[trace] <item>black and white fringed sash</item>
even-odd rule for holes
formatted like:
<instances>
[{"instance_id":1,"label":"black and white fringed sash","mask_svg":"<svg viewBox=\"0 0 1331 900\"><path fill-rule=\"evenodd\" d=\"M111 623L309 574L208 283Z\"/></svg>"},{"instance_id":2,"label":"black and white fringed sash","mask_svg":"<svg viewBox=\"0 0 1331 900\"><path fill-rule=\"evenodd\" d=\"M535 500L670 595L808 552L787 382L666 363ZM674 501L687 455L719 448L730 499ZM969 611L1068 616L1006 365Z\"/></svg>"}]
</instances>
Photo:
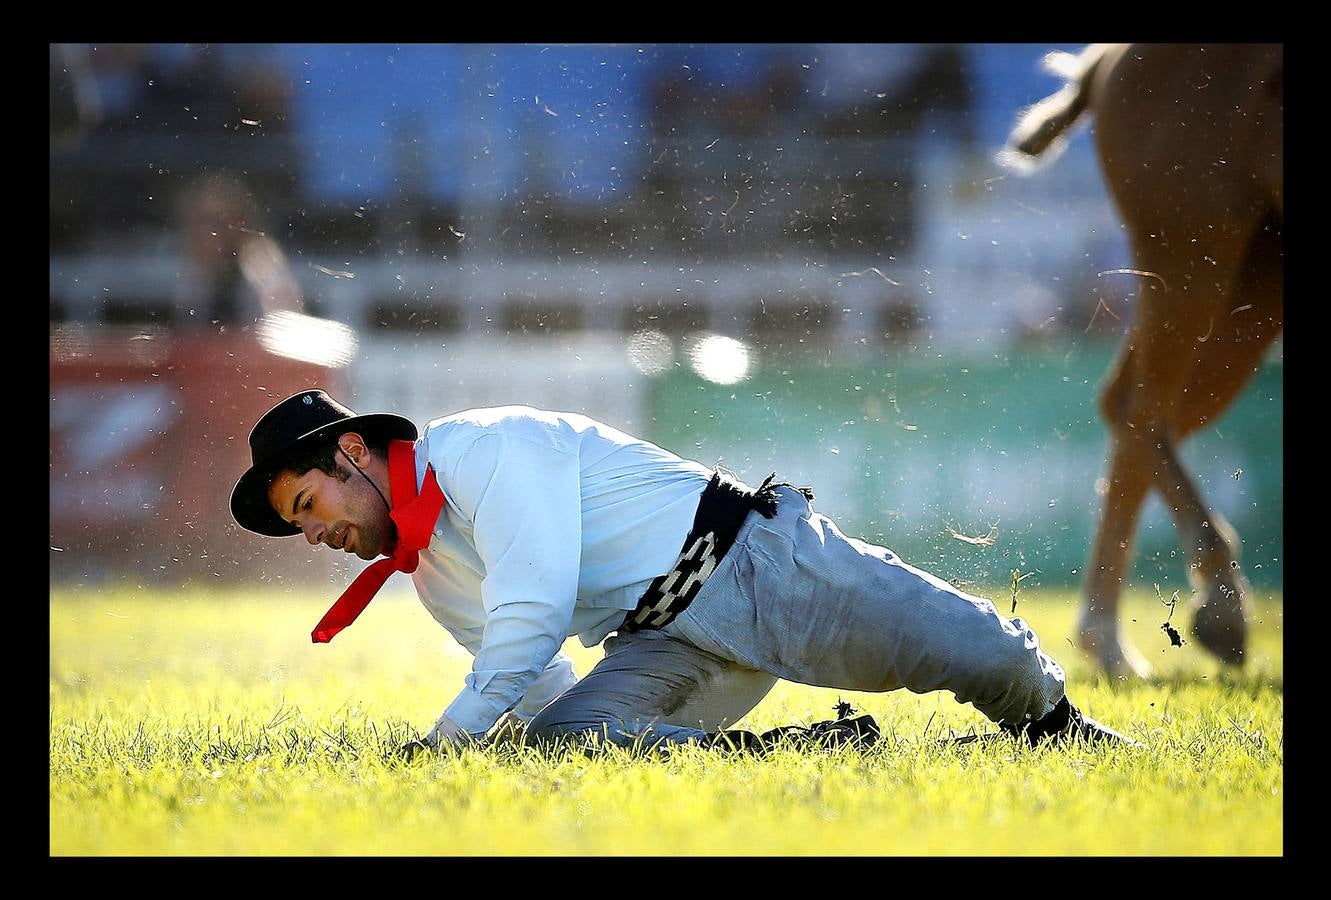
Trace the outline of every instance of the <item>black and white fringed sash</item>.
<instances>
[{"instance_id":1,"label":"black and white fringed sash","mask_svg":"<svg viewBox=\"0 0 1331 900\"><path fill-rule=\"evenodd\" d=\"M633 610L629 612L620 628L629 632L664 627L693 602L702 586L734 543L741 525L752 510L768 518L774 517L779 499L777 487L796 487L785 483L773 483L775 473L768 476L757 490L750 490L717 470L701 495L692 528L684 542L683 549L669 572L654 579ZM813 501L812 488L797 487L808 500Z\"/></svg>"}]
</instances>

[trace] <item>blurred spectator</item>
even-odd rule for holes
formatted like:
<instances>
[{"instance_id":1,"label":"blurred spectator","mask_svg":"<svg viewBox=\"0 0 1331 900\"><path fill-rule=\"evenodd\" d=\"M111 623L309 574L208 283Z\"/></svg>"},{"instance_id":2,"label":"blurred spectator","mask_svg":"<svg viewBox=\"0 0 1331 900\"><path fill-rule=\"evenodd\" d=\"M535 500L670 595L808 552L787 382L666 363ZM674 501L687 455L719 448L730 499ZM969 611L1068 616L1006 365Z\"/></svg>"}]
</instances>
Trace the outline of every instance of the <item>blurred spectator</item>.
<instances>
[{"instance_id":1,"label":"blurred spectator","mask_svg":"<svg viewBox=\"0 0 1331 900\"><path fill-rule=\"evenodd\" d=\"M921 335L925 318L924 313L914 298L904 295L899 295L890 299L881 309L880 330L884 339L898 346L912 347Z\"/></svg>"},{"instance_id":2,"label":"blurred spectator","mask_svg":"<svg viewBox=\"0 0 1331 900\"><path fill-rule=\"evenodd\" d=\"M301 312L303 303L300 288L280 246L263 229L253 197L238 179L226 174L210 173L197 178L184 189L178 201L182 249L188 267L181 280L181 301L191 312L193 321L222 328L251 326L266 313L281 311Z\"/></svg>"},{"instance_id":3,"label":"blurred spectator","mask_svg":"<svg viewBox=\"0 0 1331 900\"><path fill-rule=\"evenodd\" d=\"M286 128L291 89L277 62L267 59L263 53L235 59L239 51L227 45L188 44L184 45L151 45L138 63L135 100L124 109L117 126L123 130L216 136L220 130L235 132L261 125L267 132Z\"/></svg>"},{"instance_id":4,"label":"blurred spectator","mask_svg":"<svg viewBox=\"0 0 1331 900\"><path fill-rule=\"evenodd\" d=\"M838 52L824 51L825 60L820 69L826 79L825 93L819 93L828 107L823 132L833 135L912 135L944 125L952 138L969 150L976 140L976 131L971 118L973 90L968 54L963 48L949 44L838 47Z\"/></svg>"},{"instance_id":5,"label":"blurred spectator","mask_svg":"<svg viewBox=\"0 0 1331 900\"><path fill-rule=\"evenodd\" d=\"M244 171L247 185L278 213L277 222L285 222L293 209L302 160L289 126L290 86L274 47L188 44L87 44L51 45L51 132L50 208L52 253L117 252L128 246L147 250L177 225L176 211L168 200L194 172Z\"/></svg>"},{"instance_id":6,"label":"blurred spectator","mask_svg":"<svg viewBox=\"0 0 1331 900\"><path fill-rule=\"evenodd\" d=\"M910 82L925 65L931 45L917 43L877 44L856 44L839 43L808 45L816 61L811 70L812 100L821 110L832 111L868 105L875 106L874 99L883 99L888 91L904 95L902 86Z\"/></svg>"},{"instance_id":7,"label":"blurred spectator","mask_svg":"<svg viewBox=\"0 0 1331 900\"><path fill-rule=\"evenodd\" d=\"M85 47L77 44L51 44L49 48L50 70L50 102L49 113L50 137L54 148L68 148L76 144L88 130L96 125L101 116L101 104L94 76Z\"/></svg>"}]
</instances>

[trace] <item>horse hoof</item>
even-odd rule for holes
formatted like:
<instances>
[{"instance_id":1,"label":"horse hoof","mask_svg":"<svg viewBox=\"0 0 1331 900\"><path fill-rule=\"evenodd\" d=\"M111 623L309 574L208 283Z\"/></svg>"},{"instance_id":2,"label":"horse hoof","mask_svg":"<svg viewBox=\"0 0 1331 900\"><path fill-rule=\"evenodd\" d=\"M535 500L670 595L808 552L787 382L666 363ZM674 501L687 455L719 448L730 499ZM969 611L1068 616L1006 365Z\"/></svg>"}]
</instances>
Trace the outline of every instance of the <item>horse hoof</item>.
<instances>
[{"instance_id":1,"label":"horse hoof","mask_svg":"<svg viewBox=\"0 0 1331 900\"><path fill-rule=\"evenodd\" d=\"M1195 609L1192 632L1202 647L1214 655L1225 664L1239 666L1243 665L1247 633L1247 624L1242 608L1231 602L1218 602L1211 600L1200 605Z\"/></svg>"},{"instance_id":2,"label":"horse hoof","mask_svg":"<svg viewBox=\"0 0 1331 900\"><path fill-rule=\"evenodd\" d=\"M1195 593L1192 633L1202 647L1228 665L1243 665L1247 634L1247 597L1252 589L1241 570L1234 566L1228 570L1223 570L1211 579L1202 578L1195 569L1189 574Z\"/></svg>"},{"instance_id":3,"label":"horse hoof","mask_svg":"<svg viewBox=\"0 0 1331 900\"><path fill-rule=\"evenodd\" d=\"M1079 641L1082 649L1089 654L1100 671L1112 677L1122 677L1146 679L1152 676L1152 668L1142 655L1114 629L1109 632L1094 626L1083 625L1079 629Z\"/></svg>"}]
</instances>

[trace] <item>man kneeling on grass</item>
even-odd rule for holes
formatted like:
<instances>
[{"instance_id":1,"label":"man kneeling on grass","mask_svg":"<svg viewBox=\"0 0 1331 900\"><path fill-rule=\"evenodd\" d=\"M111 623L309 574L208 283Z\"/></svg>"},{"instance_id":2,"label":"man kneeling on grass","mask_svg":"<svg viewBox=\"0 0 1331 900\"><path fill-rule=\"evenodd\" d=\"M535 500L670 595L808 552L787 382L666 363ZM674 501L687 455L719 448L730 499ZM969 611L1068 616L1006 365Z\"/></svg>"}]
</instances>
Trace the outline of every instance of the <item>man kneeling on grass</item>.
<instances>
[{"instance_id":1,"label":"man kneeling on grass","mask_svg":"<svg viewBox=\"0 0 1331 900\"><path fill-rule=\"evenodd\" d=\"M357 415L322 391L309 389L282 401L262 417L250 435L253 466L237 482L230 503L235 521L252 532L275 537L296 535L376 562L361 573L313 631L314 642L327 642L356 618L392 572L409 572L426 610L475 656L472 672L425 738L405 751L484 741L499 728L524 728L527 742L595 734L618 745L662 746L682 742L761 748L792 729L757 736L723 729L749 712L779 679L856 691L953 691L958 701L972 703L1006 732L1035 743L1044 738L1128 739L1082 715L1066 698L1063 668L1041 650L1037 636L1020 618L1004 618L991 603L903 562L892 551L848 537L811 506L812 492L768 479L757 489L585 416L515 406L467 411L432 420L421 435L409 420L393 414ZM871 718L842 719L794 731L813 739L877 737ZM580 681L560 647L573 634L588 648L605 641L604 658Z\"/></svg>"}]
</instances>

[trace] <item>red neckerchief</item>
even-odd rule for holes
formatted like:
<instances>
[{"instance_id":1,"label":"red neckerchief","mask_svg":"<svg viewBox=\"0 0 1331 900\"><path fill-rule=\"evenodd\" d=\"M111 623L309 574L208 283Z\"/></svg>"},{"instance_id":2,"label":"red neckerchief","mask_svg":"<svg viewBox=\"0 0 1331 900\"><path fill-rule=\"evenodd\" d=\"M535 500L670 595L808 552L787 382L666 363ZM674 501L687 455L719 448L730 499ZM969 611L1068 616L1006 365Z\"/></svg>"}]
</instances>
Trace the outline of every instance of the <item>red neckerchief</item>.
<instances>
[{"instance_id":1,"label":"red neckerchief","mask_svg":"<svg viewBox=\"0 0 1331 900\"><path fill-rule=\"evenodd\" d=\"M392 440L388 452L391 504L390 517L396 525L398 539L389 557L374 562L358 576L324 616L311 634L314 643L327 643L339 632L354 622L390 576L397 571L413 573L419 565L419 551L427 547L434 527L445 502L444 494L437 484L432 468L427 466L421 493L417 496L415 473L414 442L405 440Z\"/></svg>"}]
</instances>

